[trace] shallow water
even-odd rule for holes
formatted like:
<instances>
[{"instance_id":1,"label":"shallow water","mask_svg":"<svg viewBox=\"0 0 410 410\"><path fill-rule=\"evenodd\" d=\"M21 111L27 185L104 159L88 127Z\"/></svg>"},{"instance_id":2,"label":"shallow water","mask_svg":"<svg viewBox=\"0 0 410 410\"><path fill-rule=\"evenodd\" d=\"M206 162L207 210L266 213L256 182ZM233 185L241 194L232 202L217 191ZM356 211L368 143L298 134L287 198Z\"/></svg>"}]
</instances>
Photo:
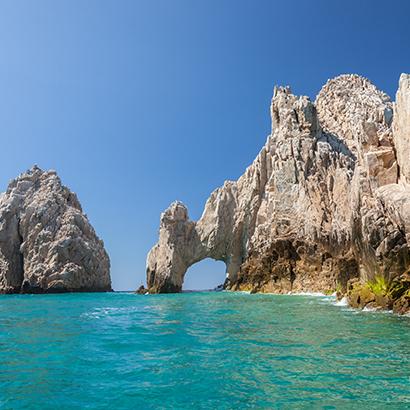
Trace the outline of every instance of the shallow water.
<instances>
[{"instance_id":1,"label":"shallow water","mask_svg":"<svg viewBox=\"0 0 410 410\"><path fill-rule=\"evenodd\" d=\"M264 409L334 409L405 409L410 407L410 318L386 313L358 312L334 304L334 300L328 297L261 295L221 292L217 293L190 293L171 295L136 295L127 293L44 295L13 295L0 297L0 407L6 409L231 409L249 408Z\"/></svg>"}]
</instances>

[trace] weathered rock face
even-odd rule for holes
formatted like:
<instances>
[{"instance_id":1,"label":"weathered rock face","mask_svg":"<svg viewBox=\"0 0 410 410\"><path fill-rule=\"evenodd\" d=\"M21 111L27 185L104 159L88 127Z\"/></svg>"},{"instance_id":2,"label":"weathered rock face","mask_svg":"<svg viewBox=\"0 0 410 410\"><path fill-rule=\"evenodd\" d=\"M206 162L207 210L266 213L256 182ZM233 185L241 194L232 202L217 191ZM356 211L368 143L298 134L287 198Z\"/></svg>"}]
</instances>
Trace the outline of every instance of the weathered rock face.
<instances>
[{"instance_id":1,"label":"weathered rock face","mask_svg":"<svg viewBox=\"0 0 410 410\"><path fill-rule=\"evenodd\" d=\"M343 75L327 82L313 103L306 97L298 97L292 94L289 88L275 88L271 106L272 130L265 145L253 163L236 182L227 182L211 194L201 218L196 222L190 221L186 207L180 203L174 203L161 216L159 240L147 257L147 281L150 292L175 292L181 290L185 272L189 266L207 257L224 261L227 267L226 289L278 292L301 291L321 291L339 288L346 290L348 280L355 278L366 281L380 275L390 280L402 274L410 265L408 239L410 232L410 167L410 77L402 75L395 108L387 96L366 79L355 75Z\"/></svg>"},{"instance_id":2,"label":"weathered rock face","mask_svg":"<svg viewBox=\"0 0 410 410\"><path fill-rule=\"evenodd\" d=\"M394 112L393 130L394 132L394 143L396 148L397 158L400 169L400 180L406 183L410 184L410 103L410 74L402 74L399 81L399 88L396 95L396 100Z\"/></svg>"},{"instance_id":3,"label":"weathered rock face","mask_svg":"<svg viewBox=\"0 0 410 410\"><path fill-rule=\"evenodd\" d=\"M0 196L0 293L33 293L79 291L111 291L111 282L109 272L110 263L102 241L98 239L94 230L83 213L76 195L63 186L59 178L54 171L44 172L36 166L11 182L6 192Z\"/></svg>"}]
</instances>

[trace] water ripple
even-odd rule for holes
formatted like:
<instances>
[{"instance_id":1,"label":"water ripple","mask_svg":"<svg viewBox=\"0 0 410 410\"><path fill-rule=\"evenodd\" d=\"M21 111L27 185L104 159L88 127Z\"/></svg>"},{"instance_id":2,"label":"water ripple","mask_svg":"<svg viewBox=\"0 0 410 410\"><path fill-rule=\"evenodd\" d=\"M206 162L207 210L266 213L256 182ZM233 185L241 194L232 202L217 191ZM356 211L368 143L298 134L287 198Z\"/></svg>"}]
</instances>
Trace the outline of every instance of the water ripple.
<instances>
[{"instance_id":1,"label":"water ripple","mask_svg":"<svg viewBox=\"0 0 410 410\"><path fill-rule=\"evenodd\" d=\"M330 297L276 295L256 295L220 292L146 296L120 293L116 294L30 295L0 297L0 407L7 409L164 409L289 409L319 408L404 409L410 408L410 318L377 312L359 312L337 303Z\"/></svg>"}]
</instances>

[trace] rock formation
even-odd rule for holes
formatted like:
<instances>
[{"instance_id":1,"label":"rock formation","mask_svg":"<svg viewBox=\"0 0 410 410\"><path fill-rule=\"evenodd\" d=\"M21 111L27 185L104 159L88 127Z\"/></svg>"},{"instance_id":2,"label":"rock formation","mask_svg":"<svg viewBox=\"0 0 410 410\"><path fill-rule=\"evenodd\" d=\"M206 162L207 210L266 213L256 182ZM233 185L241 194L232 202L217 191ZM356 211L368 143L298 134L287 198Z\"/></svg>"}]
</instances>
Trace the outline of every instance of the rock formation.
<instances>
[{"instance_id":1,"label":"rock formation","mask_svg":"<svg viewBox=\"0 0 410 410\"><path fill-rule=\"evenodd\" d=\"M32 169L21 175L9 184L7 191L0 196L0 293L48 293L74 291L111 291L111 282L109 272L110 263L102 242L96 235L86 216L82 212L81 206L75 194L63 185L54 171L45 172L35 166Z\"/></svg>"},{"instance_id":2,"label":"rock formation","mask_svg":"<svg viewBox=\"0 0 410 410\"><path fill-rule=\"evenodd\" d=\"M402 74L395 104L366 79L356 75L342 75L327 82L313 104L308 97L294 96L288 87L275 88L271 106L272 130L265 145L253 163L236 182L228 181L212 193L206 204L202 217L196 222L189 220L186 206L176 201L161 215L159 240L147 256L147 283L149 292L177 292L181 290L185 272L193 264L207 257L226 262L226 289L284 293L291 291L347 291L349 280L364 284L382 277L389 284L405 273L410 266L409 240L410 222L410 76Z\"/></svg>"}]
</instances>

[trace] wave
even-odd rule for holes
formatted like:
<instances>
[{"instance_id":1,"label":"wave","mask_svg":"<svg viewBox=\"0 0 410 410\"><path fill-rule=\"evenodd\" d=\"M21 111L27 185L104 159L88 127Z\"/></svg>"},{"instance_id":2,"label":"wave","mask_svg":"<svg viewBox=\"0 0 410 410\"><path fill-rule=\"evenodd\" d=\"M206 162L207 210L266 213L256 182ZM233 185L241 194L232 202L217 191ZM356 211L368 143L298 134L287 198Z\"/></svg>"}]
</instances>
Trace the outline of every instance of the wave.
<instances>
[{"instance_id":1,"label":"wave","mask_svg":"<svg viewBox=\"0 0 410 410\"><path fill-rule=\"evenodd\" d=\"M334 303L335 306L348 306L348 302L346 297L341 298L343 299L338 300L337 299Z\"/></svg>"}]
</instances>

